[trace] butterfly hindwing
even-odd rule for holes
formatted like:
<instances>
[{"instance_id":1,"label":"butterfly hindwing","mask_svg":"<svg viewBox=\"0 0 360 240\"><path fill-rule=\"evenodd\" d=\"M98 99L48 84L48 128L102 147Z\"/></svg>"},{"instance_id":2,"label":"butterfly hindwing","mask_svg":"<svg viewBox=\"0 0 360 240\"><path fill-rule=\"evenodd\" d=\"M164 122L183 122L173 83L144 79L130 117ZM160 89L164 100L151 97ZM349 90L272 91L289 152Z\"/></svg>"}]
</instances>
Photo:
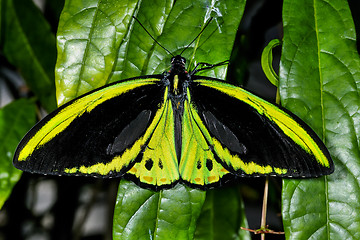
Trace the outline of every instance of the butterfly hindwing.
<instances>
[{"instance_id":1,"label":"butterfly hindwing","mask_svg":"<svg viewBox=\"0 0 360 240\"><path fill-rule=\"evenodd\" d=\"M112 177L121 176L137 164L141 164L143 157L148 155L149 149L153 150L152 159L160 159L164 154L164 150L159 148L156 144L152 145L159 131L157 127L168 127L163 121L163 116L170 116L166 111L170 111L166 105L166 99L167 89L163 84L159 84L160 79L150 76L113 84L107 86L91 92L64 105L46 117L27 134L17 148L14 159L14 165L18 168L37 173L61 175L92 175L102 177ZM163 162L165 171L170 171L166 184L178 181L178 176L173 173L174 163ZM175 152L174 144L168 142L163 144L168 152ZM136 175L141 181L145 181L143 177ZM144 184L153 184L153 182L146 182Z\"/></svg>"},{"instance_id":2,"label":"butterfly hindwing","mask_svg":"<svg viewBox=\"0 0 360 240\"><path fill-rule=\"evenodd\" d=\"M148 140L146 147L141 155L141 161L136 163L128 172L128 176L138 178L141 184L155 186L155 189L163 187L168 187L174 185L179 179L178 163L175 146L174 119L174 114L171 102L168 98L168 88L166 88L164 98L165 99L163 104L156 114L155 119L149 129L153 129L151 132L151 137L147 138Z\"/></svg>"},{"instance_id":3,"label":"butterfly hindwing","mask_svg":"<svg viewBox=\"0 0 360 240\"><path fill-rule=\"evenodd\" d=\"M214 155L207 141L210 137L209 133L198 115L196 110L191 102L191 97L188 90L187 94L188 98L184 103L184 109L182 125L182 142L181 157L179 166L179 170L182 180L191 185L201 188L219 183L223 176L229 173L222 165L215 160Z\"/></svg>"},{"instance_id":4,"label":"butterfly hindwing","mask_svg":"<svg viewBox=\"0 0 360 240\"><path fill-rule=\"evenodd\" d=\"M202 129L202 139L208 143L208 149L212 149L214 159L230 172L240 176L263 175L270 175L298 177L314 177L329 174L333 171L333 164L326 148L314 132L298 118L289 112L277 106L271 104L240 88L209 78L195 76L189 87L192 109L199 116L198 125Z\"/></svg>"}]
</instances>

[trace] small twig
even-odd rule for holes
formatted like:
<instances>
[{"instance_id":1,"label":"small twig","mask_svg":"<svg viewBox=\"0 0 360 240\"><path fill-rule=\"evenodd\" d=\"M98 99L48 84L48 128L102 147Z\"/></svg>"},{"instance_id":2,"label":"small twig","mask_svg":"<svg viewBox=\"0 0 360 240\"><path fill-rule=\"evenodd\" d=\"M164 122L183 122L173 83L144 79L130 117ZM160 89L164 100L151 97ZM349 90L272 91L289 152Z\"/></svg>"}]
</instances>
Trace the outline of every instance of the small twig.
<instances>
[{"instance_id":1,"label":"small twig","mask_svg":"<svg viewBox=\"0 0 360 240\"><path fill-rule=\"evenodd\" d=\"M262 228L254 230L255 229L252 229L241 227L242 230L245 230L251 232L255 234L276 234L278 235L285 234L285 232L279 232L266 228L269 226L265 226L267 227L263 229Z\"/></svg>"},{"instance_id":2,"label":"small twig","mask_svg":"<svg viewBox=\"0 0 360 240\"><path fill-rule=\"evenodd\" d=\"M262 211L261 224L261 228L259 229L252 229L241 227L242 230L245 230L251 232L255 234L261 234L261 239L264 240L265 240L265 234L286 234L283 232L279 232L272 230L268 228L268 225L266 225L267 205L268 195L268 188L269 180L267 176L265 182L263 200Z\"/></svg>"}]
</instances>

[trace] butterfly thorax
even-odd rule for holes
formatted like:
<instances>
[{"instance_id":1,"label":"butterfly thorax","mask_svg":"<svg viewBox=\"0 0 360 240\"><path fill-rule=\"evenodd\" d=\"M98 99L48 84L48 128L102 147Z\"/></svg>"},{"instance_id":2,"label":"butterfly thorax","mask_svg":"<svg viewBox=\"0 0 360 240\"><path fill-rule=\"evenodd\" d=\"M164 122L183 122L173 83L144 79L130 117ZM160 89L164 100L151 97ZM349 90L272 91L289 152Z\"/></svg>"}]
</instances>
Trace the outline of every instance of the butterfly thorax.
<instances>
[{"instance_id":1,"label":"butterfly thorax","mask_svg":"<svg viewBox=\"0 0 360 240\"><path fill-rule=\"evenodd\" d=\"M184 57L183 59L179 54L171 59L171 68L169 72L168 72L166 76L170 84L170 94L174 96L176 98L183 99L185 94L186 94L186 91L185 91L187 83L189 79L190 78L188 73L185 69L185 65L186 61Z\"/></svg>"}]
</instances>

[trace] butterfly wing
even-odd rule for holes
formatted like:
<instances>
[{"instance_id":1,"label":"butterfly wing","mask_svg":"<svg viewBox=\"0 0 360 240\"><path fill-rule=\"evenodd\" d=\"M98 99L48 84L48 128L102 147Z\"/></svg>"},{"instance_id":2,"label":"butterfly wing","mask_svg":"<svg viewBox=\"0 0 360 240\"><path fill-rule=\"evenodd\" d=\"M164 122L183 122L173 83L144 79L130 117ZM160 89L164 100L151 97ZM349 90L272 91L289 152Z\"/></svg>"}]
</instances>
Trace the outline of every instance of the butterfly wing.
<instances>
[{"instance_id":1,"label":"butterfly wing","mask_svg":"<svg viewBox=\"0 0 360 240\"><path fill-rule=\"evenodd\" d=\"M150 187L155 190L159 190L163 188L167 188L176 184L180 177L179 175L175 139L174 113L171 101L168 97L168 88L166 87L162 105L157 113L153 122L149 129L151 129L151 136L147 138L146 147L145 151L143 153L141 161L137 161L133 167L128 171L127 175L140 186Z\"/></svg>"},{"instance_id":2,"label":"butterfly wing","mask_svg":"<svg viewBox=\"0 0 360 240\"><path fill-rule=\"evenodd\" d=\"M187 93L188 98L184 103L184 109L182 125L182 140L181 157L179 166L179 170L182 180L186 182L189 185L201 188L213 185L220 183L220 181L225 175L229 173L219 162L215 161L215 156L208 141L211 137L206 127L203 123L198 114L196 107L192 103L189 89Z\"/></svg>"},{"instance_id":3,"label":"butterfly wing","mask_svg":"<svg viewBox=\"0 0 360 240\"><path fill-rule=\"evenodd\" d=\"M196 138L197 144L193 144L192 148L193 152L199 151L203 153L196 162L200 162L199 167L203 172L203 178L221 179L226 174L225 170L240 176L274 175L284 177L316 177L332 173L334 168L331 158L325 146L315 133L306 124L293 114L282 108L269 103L262 99L238 87L208 78L195 76L188 89L188 102L184 109L188 109L191 123L197 129ZM187 167L194 160L183 154L179 166L181 176L186 182L202 187L214 183L189 177L193 175ZM189 142L185 137L186 127L183 123L183 140ZM184 153L187 145L183 142ZM223 168L219 167L219 163Z\"/></svg>"},{"instance_id":4,"label":"butterfly wing","mask_svg":"<svg viewBox=\"0 0 360 240\"><path fill-rule=\"evenodd\" d=\"M47 116L31 129L18 146L14 158L14 165L19 169L37 173L60 175L91 175L101 177L114 177L121 176L127 173L133 177L137 178L139 182L156 187L174 184L179 178L175 147L172 141L160 141L159 136L162 134L173 140L174 132L169 130L175 124L168 119L172 117L172 110L167 98L167 87L160 81L160 77L147 77L111 84L86 94L62 106Z\"/></svg>"}]
</instances>

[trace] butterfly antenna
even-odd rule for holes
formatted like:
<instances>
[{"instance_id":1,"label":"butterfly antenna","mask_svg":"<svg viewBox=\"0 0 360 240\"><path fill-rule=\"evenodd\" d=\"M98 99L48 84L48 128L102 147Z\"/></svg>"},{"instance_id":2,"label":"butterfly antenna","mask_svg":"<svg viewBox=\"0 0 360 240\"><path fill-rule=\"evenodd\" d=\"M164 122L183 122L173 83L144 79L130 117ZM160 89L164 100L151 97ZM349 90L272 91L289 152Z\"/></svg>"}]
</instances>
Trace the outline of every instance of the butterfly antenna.
<instances>
[{"instance_id":1,"label":"butterfly antenna","mask_svg":"<svg viewBox=\"0 0 360 240\"><path fill-rule=\"evenodd\" d=\"M167 52L173 57L175 56L168 50L157 41L147 30L139 20L134 16L133 17L140 25L145 31L154 41L156 44L157 44Z\"/></svg>"},{"instance_id":2,"label":"butterfly antenna","mask_svg":"<svg viewBox=\"0 0 360 240\"><path fill-rule=\"evenodd\" d=\"M205 25L204 27L194 39L186 46L180 54L181 55L182 55L184 51L190 47L196 39L200 36L210 23L212 21L213 17L211 17Z\"/></svg>"}]
</instances>

